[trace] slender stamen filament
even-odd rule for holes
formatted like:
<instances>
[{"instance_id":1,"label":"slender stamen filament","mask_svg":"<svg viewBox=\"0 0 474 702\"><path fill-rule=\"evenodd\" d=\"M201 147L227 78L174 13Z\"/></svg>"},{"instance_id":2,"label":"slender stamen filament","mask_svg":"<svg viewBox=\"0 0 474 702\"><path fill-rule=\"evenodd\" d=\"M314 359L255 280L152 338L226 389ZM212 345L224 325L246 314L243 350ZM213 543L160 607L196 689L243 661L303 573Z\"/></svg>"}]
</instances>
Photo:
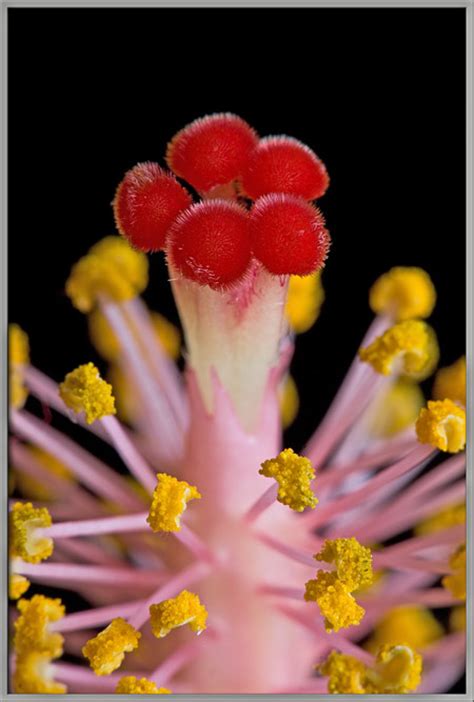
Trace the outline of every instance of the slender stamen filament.
<instances>
[{"instance_id":1,"label":"slender stamen filament","mask_svg":"<svg viewBox=\"0 0 474 702\"><path fill-rule=\"evenodd\" d=\"M168 574L153 570L140 569L140 578L137 579L136 570L132 568L116 568L85 565L75 565L68 563L50 563L30 564L21 562L16 569L19 574L26 575L31 579L39 582L52 583L59 583L63 586L73 589L84 584L97 584L118 587L138 587L148 589L167 578Z\"/></svg>"},{"instance_id":2,"label":"slender stamen filament","mask_svg":"<svg viewBox=\"0 0 474 702\"><path fill-rule=\"evenodd\" d=\"M272 505L274 504L277 498L278 490L278 485L275 483L265 490L265 491L249 509L247 513L244 516L244 521L249 524L255 522L262 513Z\"/></svg>"},{"instance_id":3,"label":"slender stamen filament","mask_svg":"<svg viewBox=\"0 0 474 702\"><path fill-rule=\"evenodd\" d=\"M114 416L108 415L99 420L101 425L105 430L120 456L129 469L132 474L148 492L152 493L156 484L156 480L154 472L127 436L121 425Z\"/></svg>"}]
</instances>

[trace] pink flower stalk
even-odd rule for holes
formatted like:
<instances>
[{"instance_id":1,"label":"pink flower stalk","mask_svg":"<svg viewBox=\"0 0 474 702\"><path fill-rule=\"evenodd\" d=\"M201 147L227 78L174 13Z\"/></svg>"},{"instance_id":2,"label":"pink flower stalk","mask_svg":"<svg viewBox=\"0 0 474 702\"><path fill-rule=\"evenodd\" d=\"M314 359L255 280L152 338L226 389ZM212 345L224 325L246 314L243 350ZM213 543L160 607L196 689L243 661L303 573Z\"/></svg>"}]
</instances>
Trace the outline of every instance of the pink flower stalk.
<instances>
[{"instance_id":1,"label":"pink flower stalk","mask_svg":"<svg viewBox=\"0 0 474 702\"><path fill-rule=\"evenodd\" d=\"M283 423L295 416L297 396L288 373L296 334L314 324L322 298L320 273L331 242L321 213L314 204L330 183L324 164L309 148L287 137L261 139L242 119L226 114L203 118L179 132L167 148L169 169L187 180L203 197L197 204L172 173L152 163L139 164L126 175L115 196L114 213L120 235L100 241L73 268L65 288L75 307L89 315L92 342L108 362L111 387L91 362L71 371L59 385L30 364L27 337L15 324L11 330L11 456L19 499L12 499L10 593L19 611L12 606L12 690L21 693L165 693L169 691L200 693L348 693L444 692L462 675L465 653L464 615L465 585L464 515L465 425L462 364L437 376L438 396L425 407L417 383L434 371L439 356L435 335L424 321L434 306L435 292L427 273L417 268L395 268L377 280L369 294L374 319L332 405L299 454L282 444ZM170 282L185 335L185 372L180 374L175 363L181 347L177 330L146 306L140 296L147 283L147 250L166 252ZM64 415L114 448L130 475L119 473L53 426L56 412ZM80 594L89 607L66 612L62 602L38 595L23 597L31 582ZM24 407L28 393L53 411L51 424ZM450 607L450 624L442 623L435 612Z\"/></svg>"}]
</instances>

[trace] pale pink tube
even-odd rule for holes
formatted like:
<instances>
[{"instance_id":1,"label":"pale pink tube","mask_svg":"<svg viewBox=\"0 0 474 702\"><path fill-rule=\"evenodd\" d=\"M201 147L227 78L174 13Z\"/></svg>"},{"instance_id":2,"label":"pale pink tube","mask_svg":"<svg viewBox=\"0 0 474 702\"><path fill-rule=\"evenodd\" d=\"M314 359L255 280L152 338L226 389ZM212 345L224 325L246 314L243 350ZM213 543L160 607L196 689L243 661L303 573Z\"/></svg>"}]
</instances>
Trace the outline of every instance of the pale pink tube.
<instances>
[{"instance_id":1,"label":"pale pink tube","mask_svg":"<svg viewBox=\"0 0 474 702\"><path fill-rule=\"evenodd\" d=\"M86 565L75 565L67 563L46 563L32 564L21 562L16 568L16 572L27 576L32 580L50 585L59 583L72 589L81 584L97 584L120 587L150 588L168 578L168 574L152 570L140 570L138 578L136 569L130 568L117 568Z\"/></svg>"},{"instance_id":2,"label":"pale pink tube","mask_svg":"<svg viewBox=\"0 0 474 702\"><path fill-rule=\"evenodd\" d=\"M102 418L100 422L123 461L128 468L130 472L145 489L151 494L156 486L156 477L154 472L134 446L123 429L121 425L115 417L110 415Z\"/></svg>"}]
</instances>

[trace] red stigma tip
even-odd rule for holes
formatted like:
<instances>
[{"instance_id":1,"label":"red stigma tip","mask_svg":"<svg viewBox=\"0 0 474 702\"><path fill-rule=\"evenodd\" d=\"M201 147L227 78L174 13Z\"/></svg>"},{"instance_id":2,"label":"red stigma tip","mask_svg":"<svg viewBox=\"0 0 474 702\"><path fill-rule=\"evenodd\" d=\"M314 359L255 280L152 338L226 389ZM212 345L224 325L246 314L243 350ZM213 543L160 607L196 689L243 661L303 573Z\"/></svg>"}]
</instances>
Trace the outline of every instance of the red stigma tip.
<instances>
[{"instance_id":1,"label":"red stigma tip","mask_svg":"<svg viewBox=\"0 0 474 702\"><path fill-rule=\"evenodd\" d=\"M226 113L212 115L197 119L179 131L168 145L166 159L169 166L176 175L186 180L202 194L217 186L227 184L241 175L250 153L257 143L258 137L254 130L242 119L235 115Z\"/></svg>"},{"instance_id":2,"label":"red stigma tip","mask_svg":"<svg viewBox=\"0 0 474 702\"><path fill-rule=\"evenodd\" d=\"M299 196L307 200L313 200L323 196L329 184L329 176L323 163L310 148L297 140L287 136L263 137L251 154L241 179L242 192L252 199L271 193L285 193Z\"/></svg>"},{"instance_id":3,"label":"red stigma tip","mask_svg":"<svg viewBox=\"0 0 474 702\"><path fill-rule=\"evenodd\" d=\"M138 164L127 173L117 189L113 204L114 214L116 225L121 235L125 237L135 247L145 252L156 251L164 247L167 232L180 212L188 207L192 201L191 196L177 181L172 174L166 172L156 163L147 162Z\"/></svg>"},{"instance_id":4,"label":"red stigma tip","mask_svg":"<svg viewBox=\"0 0 474 702\"><path fill-rule=\"evenodd\" d=\"M241 278L248 266L251 256L248 213L236 203L220 200L209 200L194 205L180 215L170 231L168 251L171 260L186 278L215 289L224 289Z\"/></svg>"},{"instance_id":5,"label":"red stigma tip","mask_svg":"<svg viewBox=\"0 0 474 702\"><path fill-rule=\"evenodd\" d=\"M310 274L323 266L329 249L330 241L329 233L324 226L324 220L319 210L301 198L283 194L274 194L264 196L257 200L251 211L250 224L254 256L265 266L269 272L277 275L294 274L302 276Z\"/></svg>"}]
</instances>

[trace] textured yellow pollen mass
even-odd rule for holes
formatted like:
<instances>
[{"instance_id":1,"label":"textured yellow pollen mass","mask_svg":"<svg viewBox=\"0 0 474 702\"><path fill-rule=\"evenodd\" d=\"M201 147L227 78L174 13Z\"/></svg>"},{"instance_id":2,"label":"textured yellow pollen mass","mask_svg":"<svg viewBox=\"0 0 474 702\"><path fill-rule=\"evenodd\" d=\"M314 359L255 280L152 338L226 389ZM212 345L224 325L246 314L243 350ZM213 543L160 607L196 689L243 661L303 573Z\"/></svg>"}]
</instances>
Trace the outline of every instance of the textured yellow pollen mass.
<instances>
[{"instance_id":1,"label":"textured yellow pollen mass","mask_svg":"<svg viewBox=\"0 0 474 702\"><path fill-rule=\"evenodd\" d=\"M16 573L12 573L9 578L9 598L15 600L21 597L29 588L31 584L29 580L25 577L21 575Z\"/></svg>"},{"instance_id":2,"label":"textured yellow pollen mass","mask_svg":"<svg viewBox=\"0 0 474 702\"><path fill-rule=\"evenodd\" d=\"M162 531L171 532L179 531L181 527L181 516L187 507L187 503L193 499L200 499L201 496L196 487L189 484L185 481L180 481L174 477L164 473L157 473L158 482L153 494L149 515L147 521L154 532Z\"/></svg>"},{"instance_id":3,"label":"textured yellow pollen mass","mask_svg":"<svg viewBox=\"0 0 474 702\"><path fill-rule=\"evenodd\" d=\"M289 280L286 306L285 311L289 325L295 334L300 334L310 329L316 321L319 315L321 307L325 299L325 295L321 280L321 273L317 272L310 275L302 277L295 275L291 275Z\"/></svg>"},{"instance_id":4,"label":"textured yellow pollen mass","mask_svg":"<svg viewBox=\"0 0 474 702\"><path fill-rule=\"evenodd\" d=\"M38 536L37 529L50 527L52 523L51 516L47 508L35 508L31 502L26 503L15 503L9 515L10 533L10 552L12 557L20 557L25 561L31 563L37 563L48 558L53 553L53 542L51 538L44 536Z\"/></svg>"},{"instance_id":5,"label":"textured yellow pollen mass","mask_svg":"<svg viewBox=\"0 0 474 702\"><path fill-rule=\"evenodd\" d=\"M132 651L137 648L141 633L137 631L129 624L124 619L119 617L112 620L110 624L95 637L89 640L82 649L83 656L88 659L93 670L98 676L108 675L119 668L124 659L124 653Z\"/></svg>"},{"instance_id":6,"label":"textured yellow pollen mass","mask_svg":"<svg viewBox=\"0 0 474 702\"><path fill-rule=\"evenodd\" d=\"M381 647L378 651L373 668L368 666L352 656L332 651L324 662L317 668L321 674L328 677L328 691L332 694L395 694L413 692L421 682L422 662L422 657L406 644L389 644Z\"/></svg>"},{"instance_id":7,"label":"textured yellow pollen mass","mask_svg":"<svg viewBox=\"0 0 474 702\"><path fill-rule=\"evenodd\" d=\"M59 395L66 405L76 413L84 412L87 424L91 424L98 419L116 413L114 397L112 393L112 386L102 379L96 366L91 362L80 366L66 375L65 379L59 386Z\"/></svg>"},{"instance_id":8,"label":"textured yellow pollen mass","mask_svg":"<svg viewBox=\"0 0 474 702\"><path fill-rule=\"evenodd\" d=\"M59 620L65 615L65 608L60 599L53 599L40 595L34 595L30 600L20 599L17 604L20 615L14 623L15 632L13 642L15 651L19 656L33 650L47 654L52 658L56 658L62 655L64 637L58 632L49 631L49 624Z\"/></svg>"},{"instance_id":9,"label":"textured yellow pollen mass","mask_svg":"<svg viewBox=\"0 0 474 702\"><path fill-rule=\"evenodd\" d=\"M318 561L322 561L335 564L338 579L352 592L362 586L370 585L373 581L372 558L371 549L362 545L353 537L349 538L341 538L333 540L326 540L322 548L314 557Z\"/></svg>"},{"instance_id":10,"label":"textured yellow pollen mass","mask_svg":"<svg viewBox=\"0 0 474 702\"><path fill-rule=\"evenodd\" d=\"M429 444L445 452L456 453L464 449L466 441L466 419L465 410L460 407L449 399L441 401L428 401L427 407L421 409L416 425L416 432L419 441L424 444Z\"/></svg>"},{"instance_id":11,"label":"textured yellow pollen mass","mask_svg":"<svg viewBox=\"0 0 474 702\"><path fill-rule=\"evenodd\" d=\"M21 409L24 405L28 396L28 391L24 381L24 366L29 365L29 342L27 334L16 324L9 324L9 399L11 406L15 409Z\"/></svg>"},{"instance_id":12,"label":"textured yellow pollen mass","mask_svg":"<svg viewBox=\"0 0 474 702\"><path fill-rule=\"evenodd\" d=\"M18 694L63 694L67 692L67 688L64 684L57 682L53 679L53 674L50 656L46 653L32 650L16 657L15 669L12 680L14 692Z\"/></svg>"},{"instance_id":13,"label":"textured yellow pollen mass","mask_svg":"<svg viewBox=\"0 0 474 702\"><path fill-rule=\"evenodd\" d=\"M446 367L440 368L436 374L433 386L433 400L439 400L449 399L463 406L466 406L466 359L464 355L454 363Z\"/></svg>"},{"instance_id":14,"label":"textured yellow pollen mass","mask_svg":"<svg viewBox=\"0 0 474 702\"><path fill-rule=\"evenodd\" d=\"M400 374L418 380L423 380L433 372L438 362L439 356L439 349L435 334L431 327L421 320L407 320L394 325L377 338L368 346L359 350L359 356L362 361L370 364L375 371L383 375Z\"/></svg>"},{"instance_id":15,"label":"textured yellow pollen mass","mask_svg":"<svg viewBox=\"0 0 474 702\"><path fill-rule=\"evenodd\" d=\"M182 626L188 624L192 631L199 634L206 628L206 623L208 615L206 607L200 601L199 596L184 589L178 596L150 606L150 615L153 634L158 638L165 637L171 630Z\"/></svg>"},{"instance_id":16,"label":"textured yellow pollen mass","mask_svg":"<svg viewBox=\"0 0 474 702\"><path fill-rule=\"evenodd\" d=\"M423 269L415 267L395 267L378 278L370 290L369 297L369 303L373 312L377 314L388 314L401 321L413 318L426 318L430 316L436 303L436 291L430 277Z\"/></svg>"},{"instance_id":17,"label":"textured yellow pollen mass","mask_svg":"<svg viewBox=\"0 0 474 702\"><path fill-rule=\"evenodd\" d=\"M133 298L140 294L146 287L148 283L148 261L146 256L141 252L134 250L122 237L110 236L100 241L89 250L88 254L79 260L73 267L66 283L66 293L76 308L83 312L90 312L96 305L100 296L115 302L122 302Z\"/></svg>"},{"instance_id":18,"label":"textured yellow pollen mass","mask_svg":"<svg viewBox=\"0 0 474 702\"><path fill-rule=\"evenodd\" d=\"M315 601L318 605L321 613L324 618L325 627L328 632L359 625L366 611L356 601L347 588L339 579L336 573L319 570L315 578L306 582L304 600L309 601Z\"/></svg>"},{"instance_id":19,"label":"textured yellow pollen mass","mask_svg":"<svg viewBox=\"0 0 474 702\"><path fill-rule=\"evenodd\" d=\"M170 690L162 687L158 688L156 684L146 678L141 678L139 679L134 676L126 676L120 679L115 690L116 694L171 694Z\"/></svg>"},{"instance_id":20,"label":"textured yellow pollen mass","mask_svg":"<svg viewBox=\"0 0 474 702\"><path fill-rule=\"evenodd\" d=\"M466 544L461 544L452 555L449 562L450 566L454 572L451 574L444 577L442 581L443 586L451 592L453 596L461 600L466 600Z\"/></svg>"},{"instance_id":21,"label":"textured yellow pollen mass","mask_svg":"<svg viewBox=\"0 0 474 702\"><path fill-rule=\"evenodd\" d=\"M301 512L308 507L313 508L318 504L318 500L311 489L311 483L315 476L315 472L310 460L297 454L291 449L284 449L276 458L267 460L262 463L259 474L276 480L279 486L277 500L297 512Z\"/></svg>"}]
</instances>

